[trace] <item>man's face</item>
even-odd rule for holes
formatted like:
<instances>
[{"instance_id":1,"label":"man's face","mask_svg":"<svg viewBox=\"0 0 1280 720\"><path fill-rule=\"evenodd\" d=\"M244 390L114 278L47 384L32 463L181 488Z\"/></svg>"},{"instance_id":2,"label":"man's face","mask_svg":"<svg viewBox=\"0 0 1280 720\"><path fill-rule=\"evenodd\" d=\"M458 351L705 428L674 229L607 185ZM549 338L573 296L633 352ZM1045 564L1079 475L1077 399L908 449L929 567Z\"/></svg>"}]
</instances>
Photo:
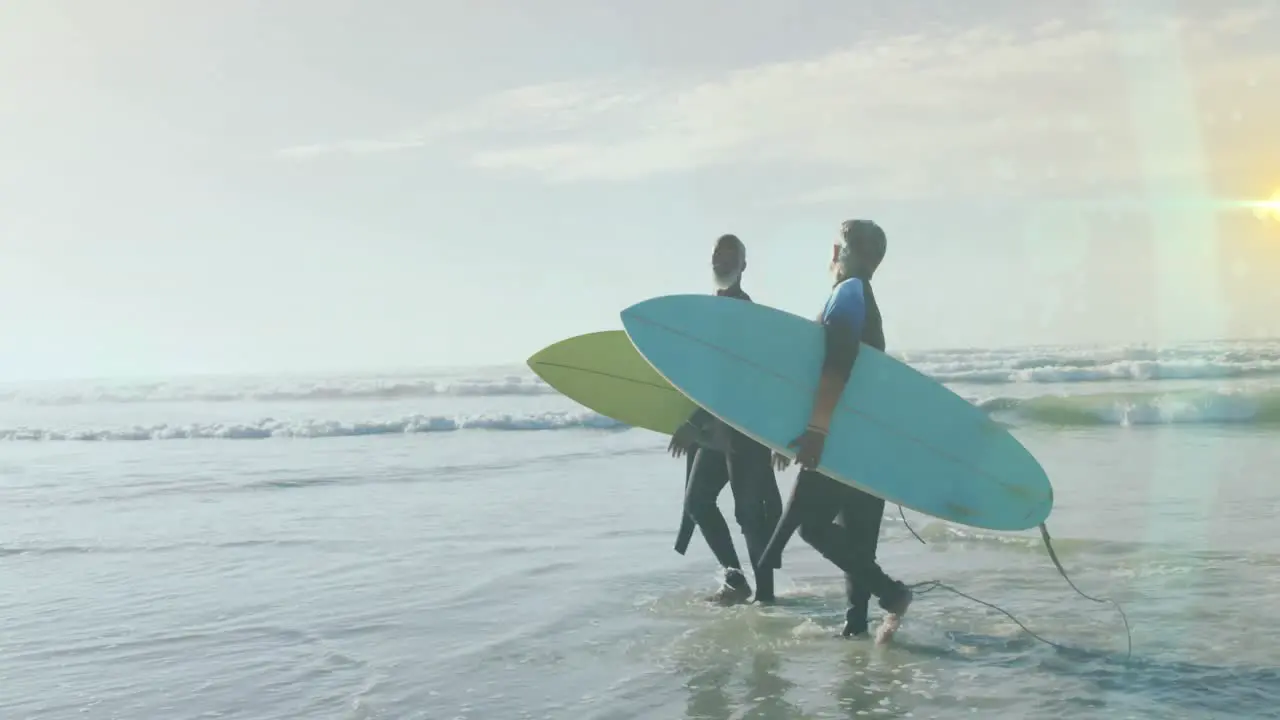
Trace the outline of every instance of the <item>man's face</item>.
<instances>
[{"instance_id":1,"label":"man's face","mask_svg":"<svg viewBox=\"0 0 1280 720\"><path fill-rule=\"evenodd\" d=\"M741 253L736 243L726 242L718 245L713 252L712 261L713 274L717 285L723 289L732 286L740 277L743 267Z\"/></svg>"},{"instance_id":2,"label":"man's face","mask_svg":"<svg viewBox=\"0 0 1280 720\"><path fill-rule=\"evenodd\" d=\"M844 247L842 243L834 243L832 249L832 253L829 268L830 273L834 279L838 277L842 268L841 258L841 254Z\"/></svg>"}]
</instances>

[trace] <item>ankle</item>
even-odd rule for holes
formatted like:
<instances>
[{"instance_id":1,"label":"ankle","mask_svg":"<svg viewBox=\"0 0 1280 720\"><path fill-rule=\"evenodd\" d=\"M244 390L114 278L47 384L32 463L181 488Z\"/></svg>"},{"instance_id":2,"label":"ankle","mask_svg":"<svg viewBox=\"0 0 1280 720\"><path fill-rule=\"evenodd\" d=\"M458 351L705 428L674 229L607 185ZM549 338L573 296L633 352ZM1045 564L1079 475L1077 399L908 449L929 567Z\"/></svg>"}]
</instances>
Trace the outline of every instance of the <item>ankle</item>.
<instances>
[{"instance_id":1,"label":"ankle","mask_svg":"<svg viewBox=\"0 0 1280 720\"><path fill-rule=\"evenodd\" d=\"M893 591L885 597L881 598L879 603L881 608L891 613L899 613L905 610L911 599L912 595L909 587L904 583L900 581L895 581L893 585Z\"/></svg>"},{"instance_id":2,"label":"ankle","mask_svg":"<svg viewBox=\"0 0 1280 720\"><path fill-rule=\"evenodd\" d=\"M745 588L750 586L744 573L740 569L734 568L727 568L724 572L724 583L728 586L735 588Z\"/></svg>"},{"instance_id":3,"label":"ankle","mask_svg":"<svg viewBox=\"0 0 1280 720\"><path fill-rule=\"evenodd\" d=\"M869 624L865 622L858 623L852 622L847 622L842 632L842 637L863 637L869 635Z\"/></svg>"},{"instance_id":4,"label":"ankle","mask_svg":"<svg viewBox=\"0 0 1280 720\"><path fill-rule=\"evenodd\" d=\"M775 599L775 590L774 583L771 571L765 572L758 571L755 576L756 584L756 599L763 602L773 602Z\"/></svg>"}]
</instances>

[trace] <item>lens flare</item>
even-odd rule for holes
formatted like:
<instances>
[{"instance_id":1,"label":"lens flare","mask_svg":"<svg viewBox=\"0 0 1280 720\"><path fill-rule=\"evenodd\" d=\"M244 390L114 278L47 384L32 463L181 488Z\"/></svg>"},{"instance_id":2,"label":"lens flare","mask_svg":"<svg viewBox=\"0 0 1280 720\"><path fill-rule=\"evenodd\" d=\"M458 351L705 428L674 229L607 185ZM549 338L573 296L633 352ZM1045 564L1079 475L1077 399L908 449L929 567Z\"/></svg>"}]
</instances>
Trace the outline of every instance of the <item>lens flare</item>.
<instances>
[{"instance_id":1,"label":"lens flare","mask_svg":"<svg viewBox=\"0 0 1280 720\"><path fill-rule=\"evenodd\" d=\"M1277 189L1273 194L1269 200L1251 203L1255 216L1262 220L1270 218L1280 223L1280 189Z\"/></svg>"}]
</instances>

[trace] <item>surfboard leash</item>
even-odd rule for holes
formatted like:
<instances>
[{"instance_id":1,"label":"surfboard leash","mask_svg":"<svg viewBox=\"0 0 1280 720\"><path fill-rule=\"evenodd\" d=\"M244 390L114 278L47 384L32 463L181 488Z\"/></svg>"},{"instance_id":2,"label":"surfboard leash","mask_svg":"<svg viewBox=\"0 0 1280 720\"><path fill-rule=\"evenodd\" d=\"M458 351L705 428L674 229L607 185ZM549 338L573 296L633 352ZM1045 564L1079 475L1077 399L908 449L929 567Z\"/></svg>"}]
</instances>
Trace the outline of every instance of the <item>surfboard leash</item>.
<instances>
[{"instance_id":1,"label":"surfboard leash","mask_svg":"<svg viewBox=\"0 0 1280 720\"><path fill-rule=\"evenodd\" d=\"M920 596L934 590L942 589L998 612L1007 617L1033 638L1047 645L1063 651L1072 651L1073 649L1050 640L1034 632L1010 612L994 604L972 596L944 583L935 580L918 583L908 586ZM1131 628L1126 614L1120 604L1112 599L1093 597L1080 590L1071 579L1059 559L1052 545L1052 540L1045 523L1041 523L1038 527L1048 554L1055 567L1073 590L1082 597L1092 602L1111 605L1116 608L1122 619L1125 629L1127 645L1126 662L1130 661L1132 654L1132 641ZM904 524L914 537L922 544L927 544L916 532L907 520L903 508L899 506L900 516Z\"/></svg>"},{"instance_id":2,"label":"surfboard leash","mask_svg":"<svg viewBox=\"0 0 1280 720\"><path fill-rule=\"evenodd\" d=\"M1126 661L1132 657L1132 643L1131 628L1126 614L1119 603L1109 598L1097 598L1089 595L1080 590L1071 579L1061 563L1052 545L1051 538L1045 523L1041 523L1038 527L1050 558L1064 579L1077 594L1086 599L1099 604L1110 604L1116 608L1122 619L1125 628L1127 643Z\"/></svg>"}]
</instances>

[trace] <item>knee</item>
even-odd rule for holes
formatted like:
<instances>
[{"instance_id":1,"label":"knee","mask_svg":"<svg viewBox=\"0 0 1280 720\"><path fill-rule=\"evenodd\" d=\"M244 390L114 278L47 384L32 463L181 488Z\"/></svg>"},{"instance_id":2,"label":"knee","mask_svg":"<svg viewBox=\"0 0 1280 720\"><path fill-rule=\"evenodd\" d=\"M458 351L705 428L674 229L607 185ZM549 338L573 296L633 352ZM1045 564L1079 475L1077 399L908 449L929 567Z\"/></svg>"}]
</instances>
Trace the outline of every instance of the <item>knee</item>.
<instances>
[{"instance_id":1,"label":"knee","mask_svg":"<svg viewBox=\"0 0 1280 720\"><path fill-rule=\"evenodd\" d=\"M715 497L700 493L694 492L685 497L685 511L688 516L694 520L700 522L709 515L714 513L718 510Z\"/></svg>"},{"instance_id":2,"label":"knee","mask_svg":"<svg viewBox=\"0 0 1280 720\"><path fill-rule=\"evenodd\" d=\"M819 525L812 523L802 523L799 528L798 532L802 540L811 546L821 543L821 529Z\"/></svg>"},{"instance_id":3,"label":"knee","mask_svg":"<svg viewBox=\"0 0 1280 720\"><path fill-rule=\"evenodd\" d=\"M739 526L746 532L762 531L766 528L767 520L765 510L759 503L744 503L744 507L735 507L735 518ZM772 527L767 529L771 531Z\"/></svg>"}]
</instances>

